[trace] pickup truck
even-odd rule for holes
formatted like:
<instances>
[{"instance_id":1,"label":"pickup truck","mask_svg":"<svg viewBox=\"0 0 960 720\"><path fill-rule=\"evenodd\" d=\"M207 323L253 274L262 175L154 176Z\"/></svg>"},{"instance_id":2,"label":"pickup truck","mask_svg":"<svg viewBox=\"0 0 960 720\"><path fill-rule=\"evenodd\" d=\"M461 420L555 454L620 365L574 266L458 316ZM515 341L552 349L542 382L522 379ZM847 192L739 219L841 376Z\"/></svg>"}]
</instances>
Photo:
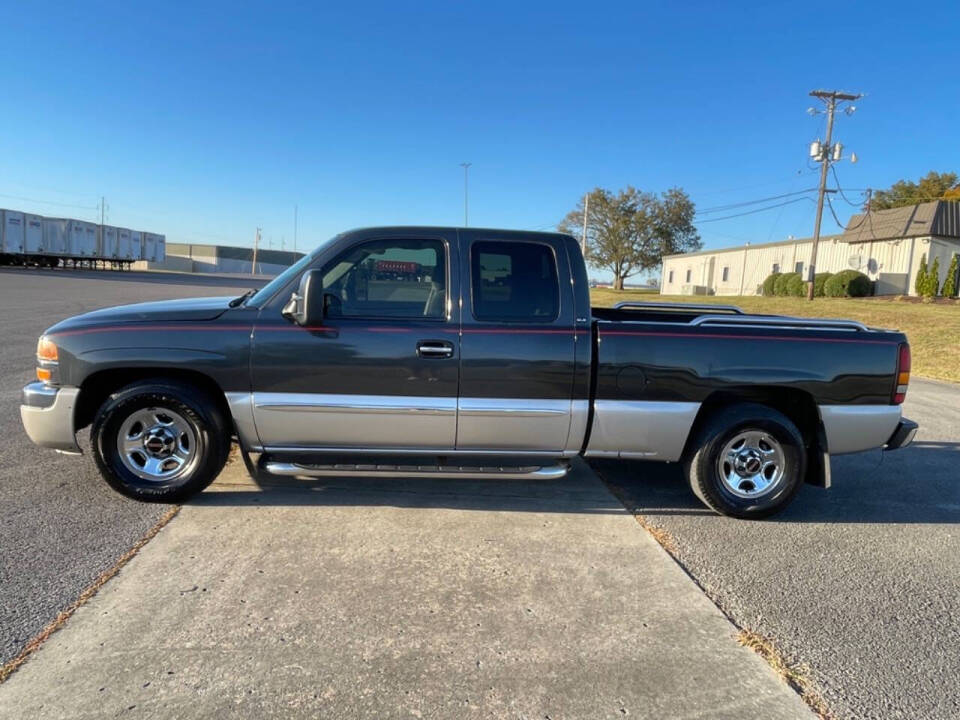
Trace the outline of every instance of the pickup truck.
<instances>
[{"instance_id":1,"label":"pickup truck","mask_svg":"<svg viewBox=\"0 0 960 720\"><path fill-rule=\"evenodd\" d=\"M383 227L356 230L337 235L257 291L242 296L143 303L88 312L53 325L39 338L37 380L23 388L21 417L28 436L41 446L78 454L77 431L90 425L91 452L104 479L116 490L135 499L178 502L207 487L221 471L235 439L257 471L295 477L362 475L454 477L562 477L574 456L679 462L693 491L710 509L744 519L768 516L786 506L803 482L829 487L831 455L880 448L894 450L910 443L918 426L900 415L910 373L910 352L905 335L852 322L748 314L724 305L646 302L591 309L586 268L576 239L563 234L437 227Z\"/></svg>"}]
</instances>

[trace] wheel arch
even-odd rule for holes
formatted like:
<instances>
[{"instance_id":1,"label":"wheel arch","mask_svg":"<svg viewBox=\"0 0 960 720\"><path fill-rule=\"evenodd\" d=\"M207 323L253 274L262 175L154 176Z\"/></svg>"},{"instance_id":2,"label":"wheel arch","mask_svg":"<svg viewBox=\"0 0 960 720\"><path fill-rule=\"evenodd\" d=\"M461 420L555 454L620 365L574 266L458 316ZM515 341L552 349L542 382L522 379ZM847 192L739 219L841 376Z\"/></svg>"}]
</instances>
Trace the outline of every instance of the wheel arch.
<instances>
[{"instance_id":1,"label":"wheel arch","mask_svg":"<svg viewBox=\"0 0 960 720\"><path fill-rule=\"evenodd\" d=\"M799 389L780 386L751 386L729 387L712 392L702 403L692 425L684 447L683 458L689 458L695 450L696 440L708 419L720 409L741 403L757 403L781 412L795 424L803 437L807 458L806 483L822 487L830 487L830 467L825 432L816 401L810 393Z\"/></svg>"},{"instance_id":2,"label":"wheel arch","mask_svg":"<svg viewBox=\"0 0 960 720\"><path fill-rule=\"evenodd\" d=\"M215 401L224 418L232 422L233 416L223 390L211 376L198 371L172 368L135 367L112 368L92 373L81 383L77 406L74 415L74 432L78 431L92 423L97 412L103 403L111 394L124 387L138 381L153 379L176 381L191 385L207 392Z\"/></svg>"}]
</instances>

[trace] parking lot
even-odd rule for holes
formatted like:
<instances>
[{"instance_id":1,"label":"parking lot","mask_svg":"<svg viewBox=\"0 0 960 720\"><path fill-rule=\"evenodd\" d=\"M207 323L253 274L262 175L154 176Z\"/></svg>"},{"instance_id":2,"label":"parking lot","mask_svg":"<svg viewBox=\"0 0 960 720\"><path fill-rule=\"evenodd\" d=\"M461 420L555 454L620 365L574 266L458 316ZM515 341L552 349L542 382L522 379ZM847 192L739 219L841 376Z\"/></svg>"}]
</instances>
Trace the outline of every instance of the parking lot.
<instances>
[{"instance_id":1,"label":"parking lot","mask_svg":"<svg viewBox=\"0 0 960 720\"><path fill-rule=\"evenodd\" d=\"M103 571L109 568L169 509L165 506L132 503L120 497L102 482L89 455L79 460L31 445L19 422L20 388L34 377L36 341L41 332L56 321L82 312L116 304L190 296L238 294L247 287L261 285L262 281L127 272L51 271L0 268L0 294L3 310L0 325L0 546L4 549L0 569L0 665L9 660ZM86 433L79 433L83 443L87 442Z\"/></svg>"},{"instance_id":2,"label":"parking lot","mask_svg":"<svg viewBox=\"0 0 960 720\"><path fill-rule=\"evenodd\" d=\"M318 691L295 696L302 707L320 712L334 696L366 699L335 706L343 712L396 714L396 707L447 715L480 705L522 718L545 710L552 717L587 716L613 686L618 690L595 715L675 715L677 704L644 708L644 694L696 694L698 703L728 701L716 714L789 717L796 709L782 696L764 694L762 678L748 661L731 686L770 703L763 708L698 689L714 669L744 657L708 636L696 677L654 672L698 661L683 648L702 627L723 636L723 623L694 583L663 568L658 550L584 466L565 483L537 486L420 483L404 489L343 481L294 490L250 487L238 467L195 503L191 503L96 600L117 625L82 610L50 644L68 655L42 654L30 663L49 681L74 682L72 692L90 691L118 662L132 669L110 698L118 709L143 684L166 657L199 674L198 656L236 664L246 673L269 672L252 657L261 633L269 633L285 699L302 683L280 643L308 640L322 667L344 661L343 671L327 678L315 668L300 669ZM834 459L834 489L803 488L789 511L767 522L740 522L712 515L697 504L672 467L641 463L601 463L594 466L632 509L666 532L667 542L687 572L736 624L765 634L795 658L840 717L956 717L960 712L956 678L960 672L960 536L960 388L915 380L905 410L922 425L915 446L881 460L878 453ZM169 508L124 500L101 482L90 458L65 457L31 446L19 426L19 390L32 377L36 336L58 319L90 309L140 300L239 293L251 284L239 279L84 272L0 270L4 311L0 332L0 539L0 663L8 660L136 542ZM337 549L316 561L319 576L298 585L285 574L307 546ZM97 676L80 682L58 658L89 658ZM403 704L397 698L434 674L446 678L429 694ZM246 693L252 685L219 676L204 680L204 689ZM185 689L173 687L158 695L142 692L133 703L161 707ZM264 614L228 628L247 601ZM376 573L385 573L404 593L383 595ZM445 642L417 643L415 635L432 632L439 622ZM664 644L645 633L648 625L668 633L673 622L677 631ZM297 589L324 599L323 607L302 607ZM474 671L457 706L447 704L457 693L470 664ZM662 593L678 593L681 604L651 606ZM234 594L199 597L220 582ZM510 704L529 687L539 687L537 698ZM562 682L593 667L585 685ZM251 547L249 532L261 523L267 532ZM431 618L446 603L473 618L449 613ZM127 649L96 650L121 636ZM350 612L379 627L351 625ZM518 607L504 605L504 593L518 594ZM416 659L415 672L404 677L399 668ZM290 615L273 612L277 593ZM186 622L168 637L177 612ZM136 595L138 586L170 597ZM404 562L383 560L404 551ZM152 617L168 622L149 629ZM447 655L426 656L440 646Z\"/></svg>"}]
</instances>

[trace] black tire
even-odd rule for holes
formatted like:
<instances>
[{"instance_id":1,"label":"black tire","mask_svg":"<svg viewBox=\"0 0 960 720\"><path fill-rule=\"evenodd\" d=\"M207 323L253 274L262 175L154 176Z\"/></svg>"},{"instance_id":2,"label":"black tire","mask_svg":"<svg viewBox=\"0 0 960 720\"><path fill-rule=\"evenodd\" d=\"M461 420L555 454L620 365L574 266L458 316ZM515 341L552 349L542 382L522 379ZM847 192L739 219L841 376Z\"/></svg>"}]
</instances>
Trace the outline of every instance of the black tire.
<instances>
[{"instance_id":1,"label":"black tire","mask_svg":"<svg viewBox=\"0 0 960 720\"><path fill-rule=\"evenodd\" d=\"M707 418L694 439L685 462L685 471L693 493L707 506L718 513L736 518L755 519L768 517L780 511L792 500L804 480L806 468L806 455L802 435L794 423L782 413L761 404L743 403L719 409ZM720 458L728 444L736 441L752 430L757 430L777 442L782 460L782 469L778 478L761 491L750 480L744 480L740 488L741 493L758 493L749 498L738 495L724 479L725 469L731 464L721 465ZM768 449L769 445L764 441L763 446Z\"/></svg>"},{"instance_id":2,"label":"black tire","mask_svg":"<svg viewBox=\"0 0 960 720\"><path fill-rule=\"evenodd\" d=\"M228 422L216 401L207 392L186 383L156 378L132 383L110 395L97 412L91 427L91 444L95 461L102 476L113 489L126 496L140 501L171 503L182 502L210 485L224 467L230 450L231 437ZM128 466L130 460L124 460L118 447L119 434L125 423L140 411L151 413L155 408L161 415L165 409L177 417L177 428L184 424L185 438L191 438L191 459L180 473L171 478L146 479L135 474Z\"/></svg>"}]
</instances>

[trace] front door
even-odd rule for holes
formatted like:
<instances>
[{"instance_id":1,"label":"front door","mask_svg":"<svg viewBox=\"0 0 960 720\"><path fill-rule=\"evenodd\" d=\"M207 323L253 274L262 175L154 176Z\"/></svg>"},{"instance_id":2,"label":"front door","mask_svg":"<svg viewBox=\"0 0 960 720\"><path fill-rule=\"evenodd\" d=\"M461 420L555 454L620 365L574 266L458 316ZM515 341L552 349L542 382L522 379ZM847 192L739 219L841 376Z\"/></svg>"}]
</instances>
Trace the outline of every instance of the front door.
<instances>
[{"instance_id":1,"label":"front door","mask_svg":"<svg viewBox=\"0 0 960 720\"><path fill-rule=\"evenodd\" d=\"M463 280L461 356L461 374L457 442L458 451L500 450L556 454L567 449L573 411L572 394L575 363L575 318L569 262L564 244L558 239L525 239L521 232L461 231L461 276Z\"/></svg>"},{"instance_id":2,"label":"front door","mask_svg":"<svg viewBox=\"0 0 960 720\"><path fill-rule=\"evenodd\" d=\"M459 295L456 274L449 271L459 259L456 233L435 232L414 234L393 232L386 236L371 231L352 234L332 249L332 256L320 261L327 311L322 327L301 328L282 317L279 310L286 298L265 307L253 331L252 372L254 420L264 449L406 449L449 451L455 446L459 358L458 337L459 309L450 299Z\"/></svg>"}]
</instances>

